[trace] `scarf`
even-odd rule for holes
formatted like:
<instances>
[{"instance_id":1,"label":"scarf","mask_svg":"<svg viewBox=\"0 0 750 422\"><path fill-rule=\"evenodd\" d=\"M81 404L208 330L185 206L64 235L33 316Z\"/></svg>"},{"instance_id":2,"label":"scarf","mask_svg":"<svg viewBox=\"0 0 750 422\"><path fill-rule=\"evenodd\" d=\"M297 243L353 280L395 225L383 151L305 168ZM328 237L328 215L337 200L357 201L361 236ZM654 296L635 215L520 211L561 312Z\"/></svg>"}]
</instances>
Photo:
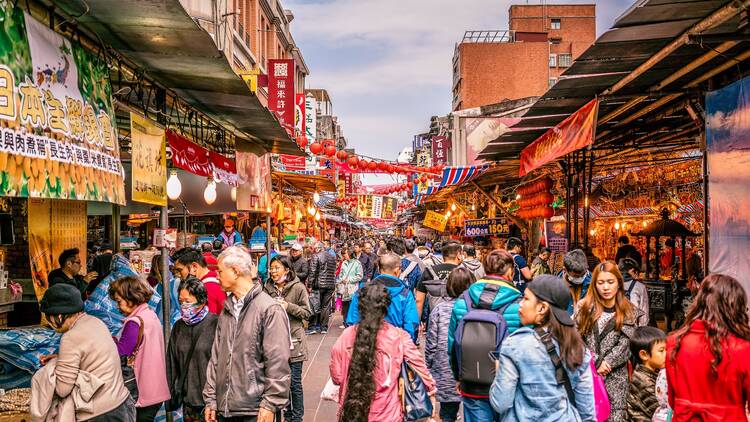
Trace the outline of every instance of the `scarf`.
<instances>
[{"instance_id":1,"label":"scarf","mask_svg":"<svg viewBox=\"0 0 750 422\"><path fill-rule=\"evenodd\" d=\"M198 304L192 303L190 304L186 304L181 306L181 315L183 320L187 325L192 326L196 325L204 319L208 315L209 310L207 305L203 305L199 311Z\"/></svg>"}]
</instances>

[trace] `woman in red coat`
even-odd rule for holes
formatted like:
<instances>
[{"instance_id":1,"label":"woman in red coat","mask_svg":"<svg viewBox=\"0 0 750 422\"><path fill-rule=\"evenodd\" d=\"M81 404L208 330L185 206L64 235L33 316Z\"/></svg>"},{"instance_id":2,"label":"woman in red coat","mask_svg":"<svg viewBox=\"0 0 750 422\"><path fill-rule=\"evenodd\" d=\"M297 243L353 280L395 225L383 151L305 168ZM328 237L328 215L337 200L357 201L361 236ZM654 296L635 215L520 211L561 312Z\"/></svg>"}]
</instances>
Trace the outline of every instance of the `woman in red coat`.
<instances>
[{"instance_id":1,"label":"woman in red coat","mask_svg":"<svg viewBox=\"0 0 750 422\"><path fill-rule=\"evenodd\" d=\"M666 368L668 385L669 403L674 411L673 422L693 422L701 421L748 422L745 411L750 392L750 325L748 319L746 293L738 281L731 277L712 273L701 284L693 304L688 311L685 325L668 337Z\"/></svg>"}]
</instances>

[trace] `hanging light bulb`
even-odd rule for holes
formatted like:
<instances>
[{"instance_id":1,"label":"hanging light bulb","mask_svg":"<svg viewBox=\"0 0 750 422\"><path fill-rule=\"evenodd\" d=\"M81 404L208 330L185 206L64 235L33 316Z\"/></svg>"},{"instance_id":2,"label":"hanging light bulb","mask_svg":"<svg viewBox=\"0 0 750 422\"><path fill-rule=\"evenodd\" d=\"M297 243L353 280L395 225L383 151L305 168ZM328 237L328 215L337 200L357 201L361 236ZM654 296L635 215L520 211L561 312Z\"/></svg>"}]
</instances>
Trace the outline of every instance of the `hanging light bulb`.
<instances>
[{"instance_id":1,"label":"hanging light bulb","mask_svg":"<svg viewBox=\"0 0 750 422\"><path fill-rule=\"evenodd\" d=\"M314 216L316 214L316 210L315 207L311 206L309 207L308 208L308 213L312 216Z\"/></svg>"},{"instance_id":2,"label":"hanging light bulb","mask_svg":"<svg viewBox=\"0 0 750 422\"><path fill-rule=\"evenodd\" d=\"M181 193L182 186L180 181L177 175L177 170L171 170L170 175L168 179L166 187L167 191L167 195L169 199L174 200L178 199Z\"/></svg>"},{"instance_id":3,"label":"hanging light bulb","mask_svg":"<svg viewBox=\"0 0 750 422\"><path fill-rule=\"evenodd\" d=\"M647 227L648 224L647 221L643 221L642 224L644 228Z\"/></svg>"},{"instance_id":4,"label":"hanging light bulb","mask_svg":"<svg viewBox=\"0 0 750 422\"><path fill-rule=\"evenodd\" d=\"M476 205L474 204L471 205L471 210L474 211L476 210Z\"/></svg>"},{"instance_id":5,"label":"hanging light bulb","mask_svg":"<svg viewBox=\"0 0 750 422\"><path fill-rule=\"evenodd\" d=\"M456 210L456 205L454 202L451 206L451 211L455 212Z\"/></svg>"},{"instance_id":6,"label":"hanging light bulb","mask_svg":"<svg viewBox=\"0 0 750 422\"><path fill-rule=\"evenodd\" d=\"M209 181L204 191L204 199L209 206L214 203L217 197L216 184L211 178Z\"/></svg>"},{"instance_id":7,"label":"hanging light bulb","mask_svg":"<svg viewBox=\"0 0 750 422\"><path fill-rule=\"evenodd\" d=\"M589 233L591 236L594 236L596 232L594 229L591 229Z\"/></svg>"},{"instance_id":8,"label":"hanging light bulb","mask_svg":"<svg viewBox=\"0 0 750 422\"><path fill-rule=\"evenodd\" d=\"M317 203L320 201L320 196L318 192L315 192L313 195L313 200L316 204Z\"/></svg>"},{"instance_id":9,"label":"hanging light bulb","mask_svg":"<svg viewBox=\"0 0 750 422\"><path fill-rule=\"evenodd\" d=\"M315 215L315 219L316 221L320 221L321 217L320 213L318 212L316 212Z\"/></svg>"},{"instance_id":10,"label":"hanging light bulb","mask_svg":"<svg viewBox=\"0 0 750 422\"><path fill-rule=\"evenodd\" d=\"M237 187L233 186L230 191L230 195L233 202L236 202L237 198Z\"/></svg>"},{"instance_id":11,"label":"hanging light bulb","mask_svg":"<svg viewBox=\"0 0 750 422\"><path fill-rule=\"evenodd\" d=\"M521 195L519 194L516 195L516 200L520 200L521 199Z\"/></svg>"},{"instance_id":12,"label":"hanging light bulb","mask_svg":"<svg viewBox=\"0 0 750 422\"><path fill-rule=\"evenodd\" d=\"M619 222L616 222L614 226L615 230L619 230L620 228L621 227Z\"/></svg>"},{"instance_id":13,"label":"hanging light bulb","mask_svg":"<svg viewBox=\"0 0 750 422\"><path fill-rule=\"evenodd\" d=\"M445 215L446 218L450 218L451 214L452 214L450 210L448 210Z\"/></svg>"}]
</instances>

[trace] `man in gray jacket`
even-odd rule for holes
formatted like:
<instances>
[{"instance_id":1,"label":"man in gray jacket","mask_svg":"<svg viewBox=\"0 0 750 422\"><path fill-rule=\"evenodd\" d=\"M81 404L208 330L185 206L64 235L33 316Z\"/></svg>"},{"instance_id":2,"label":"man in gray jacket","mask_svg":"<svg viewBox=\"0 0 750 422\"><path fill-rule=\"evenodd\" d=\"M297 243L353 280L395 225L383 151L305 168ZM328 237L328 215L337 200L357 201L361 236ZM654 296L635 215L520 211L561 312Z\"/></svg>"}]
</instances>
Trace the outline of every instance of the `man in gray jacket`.
<instances>
[{"instance_id":1,"label":"man in gray jacket","mask_svg":"<svg viewBox=\"0 0 750 422\"><path fill-rule=\"evenodd\" d=\"M266 293L257 281L257 270L250 255L240 246L231 246L219 255L217 272L222 287L229 295L220 314L203 392L206 407L204 413L207 422L226 421L246 421L273 422L275 415L285 407L289 399L290 377L289 361L291 344L288 319L284 308Z\"/></svg>"}]
</instances>

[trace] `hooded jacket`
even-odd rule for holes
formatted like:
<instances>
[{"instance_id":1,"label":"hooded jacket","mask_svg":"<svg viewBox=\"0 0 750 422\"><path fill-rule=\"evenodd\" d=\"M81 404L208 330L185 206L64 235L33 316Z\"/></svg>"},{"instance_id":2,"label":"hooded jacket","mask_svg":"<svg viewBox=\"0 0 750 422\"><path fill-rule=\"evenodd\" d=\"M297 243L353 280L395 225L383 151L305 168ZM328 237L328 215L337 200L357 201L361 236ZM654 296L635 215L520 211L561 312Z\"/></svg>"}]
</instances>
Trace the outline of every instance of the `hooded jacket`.
<instances>
[{"instance_id":1,"label":"hooded jacket","mask_svg":"<svg viewBox=\"0 0 750 422\"><path fill-rule=\"evenodd\" d=\"M480 261L475 258L470 258L462 260L462 265L474 274L475 278L478 280L480 280L486 276L486 273L484 269L483 265Z\"/></svg>"},{"instance_id":2,"label":"hooded jacket","mask_svg":"<svg viewBox=\"0 0 750 422\"><path fill-rule=\"evenodd\" d=\"M268 295L259 284L255 284L242 300L242 305L239 313L235 318L234 307L238 299L232 295L228 297L219 318L210 360L207 370L206 384L203 390L203 397L207 408L215 409L222 417L255 416L261 407L275 413L285 407L289 399L290 377L290 368L289 363L291 344L289 332L289 322L283 307Z\"/></svg>"},{"instance_id":3,"label":"hooded jacket","mask_svg":"<svg viewBox=\"0 0 750 422\"><path fill-rule=\"evenodd\" d=\"M301 282L297 276L292 281L287 283L282 290L279 290L277 285L271 280L265 283L264 290L273 298L282 297L287 304L286 312L289 319L290 331L293 349L290 356L290 362L301 362L307 360L307 349L304 322L309 319L312 313L309 303L309 299L306 287Z\"/></svg>"},{"instance_id":4,"label":"hooded jacket","mask_svg":"<svg viewBox=\"0 0 750 422\"><path fill-rule=\"evenodd\" d=\"M392 299L385 320L395 327L400 328L408 332L413 340L416 341L417 335L417 329L419 325L419 317L417 311L415 297L403 280L387 274L381 274L370 282L382 283L387 289ZM346 320L347 325L356 325L360 320L358 305L359 299L359 291L353 297Z\"/></svg>"}]
</instances>

